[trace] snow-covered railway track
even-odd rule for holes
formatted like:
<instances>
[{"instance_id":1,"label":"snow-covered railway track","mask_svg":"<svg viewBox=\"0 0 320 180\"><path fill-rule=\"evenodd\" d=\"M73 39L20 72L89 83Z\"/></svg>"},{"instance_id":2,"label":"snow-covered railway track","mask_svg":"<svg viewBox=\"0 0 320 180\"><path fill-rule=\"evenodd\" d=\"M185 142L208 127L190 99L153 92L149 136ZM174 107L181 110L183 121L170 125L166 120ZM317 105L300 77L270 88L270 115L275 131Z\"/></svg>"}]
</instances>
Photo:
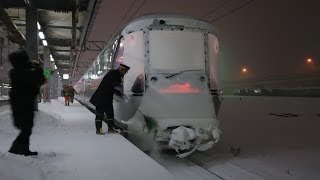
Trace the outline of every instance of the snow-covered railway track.
<instances>
[{"instance_id":1,"label":"snow-covered railway track","mask_svg":"<svg viewBox=\"0 0 320 180\"><path fill-rule=\"evenodd\" d=\"M185 159L188 160L188 161L196 166L197 166L205 171L206 171L211 174L212 174L212 178L213 177L220 180L228 180L218 174L214 172L213 172L197 163L198 162L195 162L192 160L188 158Z\"/></svg>"},{"instance_id":2,"label":"snow-covered railway track","mask_svg":"<svg viewBox=\"0 0 320 180\"><path fill-rule=\"evenodd\" d=\"M178 179L189 180L196 180L194 179L201 180L224 180L226 179L217 174L213 172L212 172L193 161L189 159L185 158L180 158L175 155L177 154L167 153L154 153L149 156L152 158L156 161L166 169Z\"/></svg>"}]
</instances>

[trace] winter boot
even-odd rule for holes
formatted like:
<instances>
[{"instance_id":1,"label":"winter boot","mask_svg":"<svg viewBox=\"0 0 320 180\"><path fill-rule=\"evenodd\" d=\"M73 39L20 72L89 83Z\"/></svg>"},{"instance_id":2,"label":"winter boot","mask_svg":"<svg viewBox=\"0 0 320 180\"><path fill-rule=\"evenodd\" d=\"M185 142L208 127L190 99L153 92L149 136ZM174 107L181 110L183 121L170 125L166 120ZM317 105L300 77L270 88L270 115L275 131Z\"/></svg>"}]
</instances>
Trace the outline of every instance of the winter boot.
<instances>
[{"instance_id":1,"label":"winter boot","mask_svg":"<svg viewBox=\"0 0 320 180\"><path fill-rule=\"evenodd\" d=\"M114 128L108 128L108 133L119 133L122 132L118 129Z\"/></svg>"},{"instance_id":2,"label":"winter boot","mask_svg":"<svg viewBox=\"0 0 320 180\"><path fill-rule=\"evenodd\" d=\"M96 134L99 135L104 135L105 133L102 129L101 127L100 129L96 130Z\"/></svg>"},{"instance_id":3,"label":"winter boot","mask_svg":"<svg viewBox=\"0 0 320 180\"><path fill-rule=\"evenodd\" d=\"M23 155L28 156L34 156L38 155L38 152L34 151L26 150L28 151L25 151Z\"/></svg>"},{"instance_id":4,"label":"winter boot","mask_svg":"<svg viewBox=\"0 0 320 180\"><path fill-rule=\"evenodd\" d=\"M119 129L115 127L113 127L112 130L114 133L121 133L121 129Z\"/></svg>"},{"instance_id":5,"label":"winter boot","mask_svg":"<svg viewBox=\"0 0 320 180\"><path fill-rule=\"evenodd\" d=\"M10 148L9 152L15 154L29 156L38 155L38 152L34 152L29 150L29 144L25 145L26 144L15 144Z\"/></svg>"}]
</instances>

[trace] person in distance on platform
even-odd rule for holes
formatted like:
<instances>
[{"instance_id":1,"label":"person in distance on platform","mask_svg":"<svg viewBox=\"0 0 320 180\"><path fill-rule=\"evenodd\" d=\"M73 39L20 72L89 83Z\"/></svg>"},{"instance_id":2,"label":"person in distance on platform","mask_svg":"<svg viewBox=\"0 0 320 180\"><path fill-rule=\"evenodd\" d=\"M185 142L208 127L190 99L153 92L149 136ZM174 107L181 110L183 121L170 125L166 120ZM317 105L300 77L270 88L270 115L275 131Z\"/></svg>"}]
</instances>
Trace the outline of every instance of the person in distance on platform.
<instances>
[{"instance_id":1,"label":"person in distance on platform","mask_svg":"<svg viewBox=\"0 0 320 180\"><path fill-rule=\"evenodd\" d=\"M77 94L76 90L72 87L74 86L69 86L70 96L70 102L73 103L75 94Z\"/></svg>"},{"instance_id":2,"label":"person in distance on platform","mask_svg":"<svg viewBox=\"0 0 320 180\"><path fill-rule=\"evenodd\" d=\"M102 122L104 119L104 114L106 114L107 118L107 122L106 122L108 126L109 132L114 132L118 130L114 127L114 117L113 100L113 96L115 92L117 96L124 97L126 96L123 93L123 77L127 72L130 68L130 67L124 64L120 64L118 69L110 70L104 77L99 86L92 96L89 102L93 104L96 108L96 113L95 111L96 116L95 121L96 130L96 134L100 135L105 134L102 129Z\"/></svg>"},{"instance_id":3,"label":"person in distance on platform","mask_svg":"<svg viewBox=\"0 0 320 180\"><path fill-rule=\"evenodd\" d=\"M65 106L69 106L70 100L70 96L71 92L70 94L70 89L68 85L64 84L63 87L62 91L62 95L64 98L65 102Z\"/></svg>"},{"instance_id":4,"label":"person in distance on platform","mask_svg":"<svg viewBox=\"0 0 320 180\"><path fill-rule=\"evenodd\" d=\"M9 94L13 118L13 123L16 128L20 130L19 134L13 142L11 147L8 151L11 153L28 156L32 155L36 155L39 153L30 151L29 147L30 143L30 137L32 133L34 114L36 99L40 90L40 86L44 84L46 80L44 76L43 71L39 64L30 61L27 52L24 50L20 50L15 52L14 52L9 55L9 60L13 67L10 71L9 75L12 87Z\"/></svg>"}]
</instances>

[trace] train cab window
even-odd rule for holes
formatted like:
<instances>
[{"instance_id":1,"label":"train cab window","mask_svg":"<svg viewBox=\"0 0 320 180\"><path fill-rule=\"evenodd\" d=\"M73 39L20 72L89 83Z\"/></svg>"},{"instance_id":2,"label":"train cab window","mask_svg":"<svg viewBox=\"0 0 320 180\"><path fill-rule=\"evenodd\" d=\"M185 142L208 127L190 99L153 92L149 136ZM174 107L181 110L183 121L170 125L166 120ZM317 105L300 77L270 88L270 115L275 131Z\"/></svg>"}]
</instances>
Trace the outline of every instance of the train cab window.
<instances>
[{"instance_id":1,"label":"train cab window","mask_svg":"<svg viewBox=\"0 0 320 180\"><path fill-rule=\"evenodd\" d=\"M182 31L168 31L165 30L161 31L150 31L150 72L155 72L164 70L169 71L189 70L194 69L202 70L205 68L204 58L204 40L203 33L198 32Z\"/></svg>"}]
</instances>

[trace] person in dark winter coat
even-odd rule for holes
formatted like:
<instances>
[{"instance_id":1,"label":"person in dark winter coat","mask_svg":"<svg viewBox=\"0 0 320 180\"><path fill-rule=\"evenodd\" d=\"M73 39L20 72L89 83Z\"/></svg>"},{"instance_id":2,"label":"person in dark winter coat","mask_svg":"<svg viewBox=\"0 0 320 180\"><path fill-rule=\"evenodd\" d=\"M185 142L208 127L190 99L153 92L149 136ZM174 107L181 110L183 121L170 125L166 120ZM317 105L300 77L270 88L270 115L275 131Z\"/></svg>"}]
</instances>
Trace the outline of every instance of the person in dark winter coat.
<instances>
[{"instance_id":1,"label":"person in dark winter coat","mask_svg":"<svg viewBox=\"0 0 320 180\"><path fill-rule=\"evenodd\" d=\"M77 93L73 86L69 86L70 90L69 88L70 92L70 102L73 103L75 94L77 94Z\"/></svg>"},{"instance_id":2,"label":"person in dark winter coat","mask_svg":"<svg viewBox=\"0 0 320 180\"><path fill-rule=\"evenodd\" d=\"M96 130L96 134L100 135L104 133L102 129L102 122L104 118L104 114L106 114L108 127L110 132L115 131L114 124L113 96L115 92L120 97L124 96L123 95L123 77L127 72L130 68L129 66L122 64L120 64L119 68L114 70L110 70L105 76L101 82L99 86L92 96L89 102L93 104L96 108L96 116L95 120Z\"/></svg>"},{"instance_id":3,"label":"person in dark winter coat","mask_svg":"<svg viewBox=\"0 0 320 180\"><path fill-rule=\"evenodd\" d=\"M20 130L20 134L16 138L13 143L9 151L11 153L28 156L31 155L37 155L37 152L30 151L29 147L30 141L30 137L32 133L34 113L36 100L40 89L40 86L45 83L46 80L43 74L43 70L39 64L33 63L30 61L27 52L24 50L21 50L14 52L9 55L9 60L13 67L14 68L10 70L9 75L12 87L9 94L13 118L14 126Z\"/></svg>"},{"instance_id":4,"label":"person in dark winter coat","mask_svg":"<svg viewBox=\"0 0 320 180\"><path fill-rule=\"evenodd\" d=\"M70 93L71 95L70 90L70 89L68 85L64 84L66 85L63 85L62 95L64 98L65 102L65 106L69 106L70 98Z\"/></svg>"}]
</instances>

